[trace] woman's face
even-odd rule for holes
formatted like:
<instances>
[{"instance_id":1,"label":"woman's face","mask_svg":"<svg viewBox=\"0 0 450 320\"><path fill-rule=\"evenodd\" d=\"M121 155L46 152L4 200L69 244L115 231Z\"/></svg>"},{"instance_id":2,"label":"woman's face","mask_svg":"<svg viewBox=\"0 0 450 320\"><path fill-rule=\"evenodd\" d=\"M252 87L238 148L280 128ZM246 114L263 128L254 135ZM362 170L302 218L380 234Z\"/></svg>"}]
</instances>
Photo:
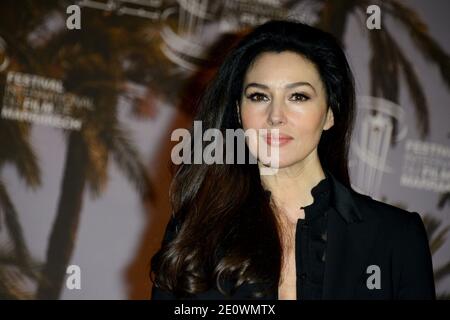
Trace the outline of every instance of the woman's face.
<instances>
[{"instance_id":1,"label":"woman's face","mask_svg":"<svg viewBox=\"0 0 450 320\"><path fill-rule=\"evenodd\" d=\"M238 111L241 118L243 129L267 129L255 139L249 138L247 143L251 153L260 160L262 156L257 156L257 144L262 143L268 148L278 148L279 156L278 168L289 167L304 161L308 158L317 156L317 147L323 130L329 129L334 123L331 107L327 112L326 92L316 67L308 60L295 52L285 51L280 53L270 52L263 53L257 57L245 74L243 89L243 93ZM269 130L271 129L279 129L279 139L270 136Z\"/></svg>"}]
</instances>

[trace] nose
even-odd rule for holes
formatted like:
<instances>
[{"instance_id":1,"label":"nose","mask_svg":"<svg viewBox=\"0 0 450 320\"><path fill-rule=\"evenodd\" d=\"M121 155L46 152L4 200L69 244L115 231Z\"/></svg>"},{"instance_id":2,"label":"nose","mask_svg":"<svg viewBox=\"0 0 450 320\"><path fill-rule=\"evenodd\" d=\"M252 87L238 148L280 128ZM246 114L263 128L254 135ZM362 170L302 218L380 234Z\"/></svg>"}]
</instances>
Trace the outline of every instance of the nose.
<instances>
[{"instance_id":1,"label":"nose","mask_svg":"<svg viewBox=\"0 0 450 320\"><path fill-rule=\"evenodd\" d=\"M285 114L283 109L284 109L282 102L278 102L274 101L271 104L268 115L267 121L270 126L279 126L285 124L286 122Z\"/></svg>"}]
</instances>

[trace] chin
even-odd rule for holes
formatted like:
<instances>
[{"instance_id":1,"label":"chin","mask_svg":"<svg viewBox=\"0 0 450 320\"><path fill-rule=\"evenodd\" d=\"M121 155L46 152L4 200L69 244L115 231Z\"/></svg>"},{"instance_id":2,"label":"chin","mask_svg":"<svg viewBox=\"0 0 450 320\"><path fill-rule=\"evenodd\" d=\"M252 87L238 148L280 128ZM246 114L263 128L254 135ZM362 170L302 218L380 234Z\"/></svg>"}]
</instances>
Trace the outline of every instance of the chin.
<instances>
[{"instance_id":1,"label":"chin","mask_svg":"<svg viewBox=\"0 0 450 320\"><path fill-rule=\"evenodd\" d=\"M299 162L301 160L296 159L292 159L280 158L278 166L270 165L266 165L264 166L269 167L281 169L287 168L292 166Z\"/></svg>"}]
</instances>

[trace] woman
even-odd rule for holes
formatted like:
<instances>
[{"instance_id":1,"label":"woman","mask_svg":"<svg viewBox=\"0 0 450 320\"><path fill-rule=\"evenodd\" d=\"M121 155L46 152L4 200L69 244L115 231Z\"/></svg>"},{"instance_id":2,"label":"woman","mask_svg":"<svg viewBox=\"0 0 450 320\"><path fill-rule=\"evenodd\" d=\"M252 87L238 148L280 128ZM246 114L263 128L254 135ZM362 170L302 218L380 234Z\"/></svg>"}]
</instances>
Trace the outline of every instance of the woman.
<instances>
[{"instance_id":1,"label":"woman","mask_svg":"<svg viewBox=\"0 0 450 320\"><path fill-rule=\"evenodd\" d=\"M261 175L261 169L272 164L262 162L254 144L260 140L247 139L246 152L259 159L257 164L184 164L178 168L171 187L172 217L168 224L161 249L152 259L153 299L435 299L435 293L430 252L423 223L418 213L406 211L375 200L351 190L347 166L349 142L355 112L353 76L343 52L334 38L329 34L301 23L286 21L269 21L250 32L231 50L200 101L197 120L201 120L204 128L233 129L278 130L279 136L266 134L262 142L278 149L278 169L273 175Z\"/></svg>"}]
</instances>

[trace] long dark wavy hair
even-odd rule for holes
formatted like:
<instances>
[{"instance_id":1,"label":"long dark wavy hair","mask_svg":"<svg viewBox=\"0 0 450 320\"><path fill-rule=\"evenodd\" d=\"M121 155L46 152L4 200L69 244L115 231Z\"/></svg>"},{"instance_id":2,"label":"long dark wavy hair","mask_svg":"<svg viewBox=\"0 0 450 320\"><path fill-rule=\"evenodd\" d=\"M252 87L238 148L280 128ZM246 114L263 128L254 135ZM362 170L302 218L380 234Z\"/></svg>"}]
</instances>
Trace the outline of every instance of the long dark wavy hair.
<instances>
[{"instance_id":1,"label":"long dark wavy hair","mask_svg":"<svg viewBox=\"0 0 450 320\"><path fill-rule=\"evenodd\" d=\"M182 298L216 288L223 294L231 296L242 283L261 284L255 292L255 297L262 297L278 288L282 263L282 250L280 228L270 197L262 185L258 165L249 164L183 164L178 166L170 188L170 198L174 219L179 222L179 228L175 237L163 245L152 259L151 276L155 286ZM328 33L299 22L282 20L272 20L261 25L248 32L231 48L217 72L198 101L196 120L202 121L203 129L216 128L221 130L242 128L238 120L236 102L241 98L245 73L257 56L264 52L277 52L290 51L298 53L313 63L316 67L326 90L328 107L334 112L334 126L323 132L318 147L318 154L322 166L327 169L343 184L350 188L347 162L351 132L353 127L355 101L354 79L344 53L336 39Z\"/></svg>"}]
</instances>

